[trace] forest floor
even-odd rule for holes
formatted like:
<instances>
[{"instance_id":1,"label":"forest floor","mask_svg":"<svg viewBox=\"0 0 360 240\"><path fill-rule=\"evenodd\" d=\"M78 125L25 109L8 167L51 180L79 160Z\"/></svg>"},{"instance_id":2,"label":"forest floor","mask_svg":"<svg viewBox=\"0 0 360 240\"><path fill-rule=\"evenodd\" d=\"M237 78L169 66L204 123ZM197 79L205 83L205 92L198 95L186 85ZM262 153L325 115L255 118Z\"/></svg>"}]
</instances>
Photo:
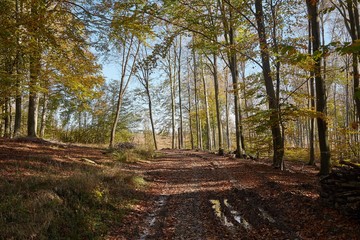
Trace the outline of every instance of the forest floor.
<instances>
[{"instance_id":1,"label":"forest floor","mask_svg":"<svg viewBox=\"0 0 360 240\"><path fill-rule=\"evenodd\" d=\"M360 239L360 223L343 215L323 204L319 196L319 184L317 174L318 170L301 162L287 162L285 171L277 170L271 167L271 163L267 160L247 160L222 157L209 153L187 150L161 150L162 156L147 163L136 164L136 171L141 171L150 186L144 191L143 198L123 221L122 226L114 231L109 239L258 239Z\"/></svg>"},{"instance_id":2,"label":"forest floor","mask_svg":"<svg viewBox=\"0 0 360 240\"><path fill-rule=\"evenodd\" d=\"M319 196L318 170L301 162L286 162L286 170L282 171L272 168L269 159L247 160L222 157L206 152L190 150L160 150L157 158L133 163L118 163L114 166L113 159L102 149L54 143L41 140L0 140L0 239L52 239L48 236L60 239L91 239L95 238L110 239L269 239L360 239L360 224L357 220L351 219L324 205ZM146 187L136 183L134 176L141 176L140 180L145 179ZM85 231L104 231L99 236ZM100 224L107 224L110 229ZM119 211L119 214L108 211ZM75 199L71 193L79 197Z\"/></svg>"}]
</instances>

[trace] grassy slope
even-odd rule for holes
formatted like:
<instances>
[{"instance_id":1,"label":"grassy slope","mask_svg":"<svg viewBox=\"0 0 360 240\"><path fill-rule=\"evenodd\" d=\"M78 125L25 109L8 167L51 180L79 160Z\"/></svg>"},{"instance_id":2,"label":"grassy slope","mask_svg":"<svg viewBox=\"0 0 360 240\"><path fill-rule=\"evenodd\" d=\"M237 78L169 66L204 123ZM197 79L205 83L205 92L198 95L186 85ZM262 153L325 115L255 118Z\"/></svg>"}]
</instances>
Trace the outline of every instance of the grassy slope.
<instances>
[{"instance_id":1,"label":"grassy slope","mask_svg":"<svg viewBox=\"0 0 360 240\"><path fill-rule=\"evenodd\" d=\"M121 222L121 218L136 200L137 196L136 190L143 182L137 177L125 172L123 165L100 149L66 145L37 140L26 139L13 141L0 139L0 235L2 239L99 239Z\"/></svg>"}]
</instances>

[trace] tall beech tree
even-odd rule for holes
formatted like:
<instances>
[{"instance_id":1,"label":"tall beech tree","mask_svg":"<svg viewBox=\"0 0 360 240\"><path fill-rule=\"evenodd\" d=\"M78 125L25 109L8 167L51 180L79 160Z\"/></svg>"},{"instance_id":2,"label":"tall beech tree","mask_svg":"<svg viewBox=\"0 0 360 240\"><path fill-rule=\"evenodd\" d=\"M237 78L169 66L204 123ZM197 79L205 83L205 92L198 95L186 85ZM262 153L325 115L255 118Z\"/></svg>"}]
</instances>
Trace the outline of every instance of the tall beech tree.
<instances>
[{"instance_id":1,"label":"tall beech tree","mask_svg":"<svg viewBox=\"0 0 360 240\"><path fill-rule=\"evenodd\" d=\"M243 149L244 143L242 143L241 122L240 110L239 93L239 80L238 65L236 47L235 48L236 42L235 43L236 35L236 28L234 23L235 21L233 10L230 0L225 1L223 0L218 0L219 8L221 13L221 17L223 25L224 34L226 45L226 49L228 64L231 74L233 89L234 106L235 124L236 146L236 157L241 157L243 153Z\"/></svg>"},{"instance_id":2,"label":"tall beech tree","mask_svg":"<svg viewBox=\"0 0 360 240\"><path fill-rule=\"evenodd\" d=\"M321 71L320 33L319 21L318 16L318 0L307 0L306 2L310 21L311 23L312 47L312 52L315 64L314 65L314 71L316 91L316 109L318 113L317 121L319 141L320 151L320 160L321 166L319 175L328 175L330 171L330 151L328 141L327 113L326 108L327 101L326 100L326 90L325 83L322 78Z\"/></svg>"},{"instance_id":3,"label":"tall beech tree","mask_svg":"<svg viewBox=\"0 0 360 240\"><path fill-rule=\"evenodd\" d=\"M359 6L359 2L356 0L338 0L336 1L331 1L338 10L342 16L344 21L345 26L351 38L353 46L358 46L360 39L360 23ZM359 53L358 49L348 51L352 53L353 87L354 94L353 94L356 107L357 121L360 121L360 85L359 62Z\"/></svg>"},{"instance_id":4,"label":"tall beech tree","mask_svg":"<svg viewBox=\"0 0 360 240\"><path fill-rule=\"evenodd\" d=\"M125 93L134 74L135 66L137 59L141 43L134 34L129 34L127 38L126 37L120 41L118 45L121 55L120 66L121 68L119 84L119 88L116 107L115 114L111 130L109 145L110 148L114 147L115 136L119 119L120 117L120 113Z\"/></svg>"},{"instance_id":5,"label":"tall beech tree","mask_svg":"<svg viewBox=\"0 0 360 240\"><path fill-rule=\"evenodd\" d=\"M140 51L140 55L142 59L138 61L137 66L136 65L138 72L137 70L136 76L139 81L144 88L145 89L145 93L147 97L148 105L149 116L152 132L153 144L156 151L158 148L157 144L155 127L153 115L153 108L151 94L150 89L150 85L151 75L156 64L149 56L147 47L143 46Z\"/></svg>"},{"instance_id":6,"label":"tall beech tree","mask_svg":"<svg viewBox=\"0 0 360 240\"><path fill-rule=\"evenodd\" d=\"M257 25L257 29L259 40L261 56L262 64L262 69L264 81L266 89L268 104L269 104L271 129L273 141L273 166L279 168L283 168L284 143L280 125L280 111L278 99L276 96L273 83L272 74L270 63L269 47L268 46L265 26L264 21L264 14L263 9L262 0L255 0L255 13Z\"/></svg>"},{"instance_id":7,"label":"tall beech tree","mask_svg":"<svg viewBox=\"0 0 360 240\"><path fill-rule=\"evenodd\" d=\"M182 35L180 34L176 40L177 40L177 44L178 52L174 54L177 61L177 72L178 88L179 116L179 129L178 133L179 137L179 147L181 150L184 146L184 142L183 123L183 115L182 96L182 84L181 80L182 62L181 60L182 56Z\"/></svg>"}]
</instances>

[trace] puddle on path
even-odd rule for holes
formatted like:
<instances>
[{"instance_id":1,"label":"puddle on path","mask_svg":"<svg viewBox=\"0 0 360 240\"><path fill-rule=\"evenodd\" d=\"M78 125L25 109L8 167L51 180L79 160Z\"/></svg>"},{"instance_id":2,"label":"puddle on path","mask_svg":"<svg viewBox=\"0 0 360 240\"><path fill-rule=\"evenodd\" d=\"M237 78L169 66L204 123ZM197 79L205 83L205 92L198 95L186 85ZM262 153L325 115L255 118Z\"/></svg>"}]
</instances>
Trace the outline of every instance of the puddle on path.
<instances>
[{"instance_id":1,"label":"puddle on path","mask_svg":"<svg viewBox=\"0 0 360 240\"><path fill-rule=\"evenodd\" d=\"M232 227L234 226L232 222L228 221L228 219L225 215L221 208L221 204L219 200L210 200L213 209L215 214L221 221L224 225L228 227Z\"/></svg>"},{"instance_id":2,"label":"puddle on path","mask_svg":"<svg viewBox=\"0 0 360 240\"><path fill-rule=\"evenodd\" d=\"M227 216L225 216L225 211L221 208L221 204L220 200L210 200L210 202L214 211L215 215L219 218L223 225L227 227L234 227L234 224L230 221L229 220ZM230 211L231 215L232 218L243 227L247 230L251 229L251 226L247 220L237 211L229 204L228 199L224 199L223 202L225 207Z\"/></svg>"},{"instance_id":3,"label":"puddle on path","mask_svg":"<svg viewBox=\"0 0 360 240\"><path fill-rule=\"evenodd\" d=\"M155 208L153 212L149 213L145 220L145 228L140 235L139 240L146 240L148 236L150 236L152 233L152 229L155 225L158 219L157 219L161 210L165 205L167 201L168 197L169 196L161 195L155 202Z\"/></svg>"},{"instance_id":4,"label":"puddle on path","mask_svg":"<svg viewBox=\"0 0 360 240\"><path fill-rule=\"evenodd\" d=\"M260 212L262 217L263 217L263 219L267 220L271 223L275 223L276 222L275 219L270 216L270 214L263 209L259 207L260 208L258 208Z\"/></svg>"}]
</instances>

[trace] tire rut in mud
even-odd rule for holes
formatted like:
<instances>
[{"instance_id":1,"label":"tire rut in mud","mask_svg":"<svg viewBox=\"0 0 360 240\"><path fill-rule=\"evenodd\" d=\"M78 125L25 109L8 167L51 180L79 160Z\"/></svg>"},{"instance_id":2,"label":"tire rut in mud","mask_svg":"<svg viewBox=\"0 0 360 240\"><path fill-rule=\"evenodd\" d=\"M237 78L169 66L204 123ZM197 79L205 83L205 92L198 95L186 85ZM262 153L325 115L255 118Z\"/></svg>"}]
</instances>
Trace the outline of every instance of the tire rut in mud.
<instances>
[{"instance_id":1,"label":"tire rut in mud","mask_svg":"<svg viewBox=\"0 0 360 240\"><path fill-rule=\"evenodd\" d=\"M257 175L256 171L250 166L244 168L241 162L205 153L191 152L170 152L162 159L153 163L148 173L155 184L153 186L153 192L161 192L160 196L165 195L167 200L159 203L155 202L154 213L150 213L146 221L148 225L140 239L244 239L281 239L285 238L292 239L298 239L299 235L292 225L288 224L286 216L273 207L283 203L266 199L262 196L258 189L242 185L243 176L235 175L236 171L253 171L253 175ZM271 184L267 187L276 192L281 191ZM257 178L265 182L264 175Z\"/></svg>"}]
</instances>

